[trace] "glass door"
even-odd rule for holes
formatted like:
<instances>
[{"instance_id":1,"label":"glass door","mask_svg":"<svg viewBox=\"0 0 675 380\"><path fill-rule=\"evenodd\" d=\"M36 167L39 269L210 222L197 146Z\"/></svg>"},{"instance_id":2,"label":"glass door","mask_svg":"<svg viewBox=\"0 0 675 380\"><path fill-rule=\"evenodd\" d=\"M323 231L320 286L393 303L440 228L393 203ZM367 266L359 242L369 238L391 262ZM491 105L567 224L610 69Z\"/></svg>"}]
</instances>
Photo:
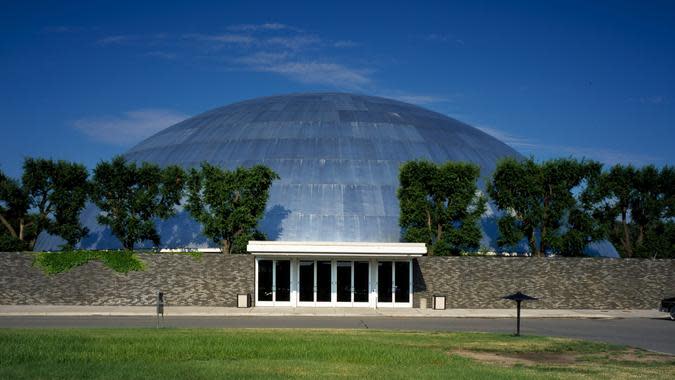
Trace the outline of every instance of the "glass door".
<instances>
[{"instance_id":1,"label":"glass door","mask_svg":"<svg viewBox=\"0 0 675 380\"><path fill-rule=\"evenodd\" d=\"M378 261L378 277L377 281L378 297L377 301L378 305L383 304L392 303L392 283L393 279L392 274L392 266L393 262L389 261Z\"/></svg>"},{"instance_id":2,"label":"glass door","mask_svg":"<svg viewBox=\"0 0 675 380\"><path fill-rule=\"evenodd\" d=\"M290 306L291 286L291 264L290 260L257 260L257 295L256 304L262 306Z\"/></svg>"},{"instance_id":3,"label":"glass door","mask_svg":"<svg viewBox=\"0 0 675 380\"><path fill-rule=\"evenodd\" d=\"M409 279L410 266L409 262L404 262L398 261L394 263L394 300L396 304L407 303L410 301L410 277Z\"/></svg>"},{"instance_id":4,"label":"glass door","mask_svg":"<svg viewBox=\"0 0 675 380\"><path fill-rule=\"evenodd\" d=\"M336 291L337 295L337 301L338 305L343 306L351 306L352 300L352 261L337 261L336 266L336 273L337 287Z\"/></svg>"},{"instance_id":5,"label":"glass door","mask_svg":"<svg viewBox=\"0 0 675 380\"><path fill-rule=\"evenodd\" d=\"M320 306L330 306L332 301L332 265L331 261L316 261L316 304Z\"/></svg>"},{"instance_id":6,"label":"glass door","mask_svg":"<svg viewBox=\"0 0 675 380\"><path fill-rule=\"evenodd\" d=\"M299 261L299 275L298 304L301 306L314 306L316 301L316 293L315 280L316 276L315 271L315 261Z\"/></svg>"},{"instance_id":7,"label":"glass door","mask_svg":"<svg viewBox=\"0 0 675 380\"><path fill-rule=\"evenodd\" d=\"M378 274L377 283L378 296L377 307L411 307L412 303L411 288L412 290L411 277L411 261L380 261L378 264L377 276Z\"/></svg>"},{"instance_id":8,"label":"glass door","mask_svg":"<svg viewBox=\"0 0 675 380\"><path fill-rule=\"evenodd\" d=\"M291 284L290 260L275 260L275 300L274 298L275 305L281 305L281 303L288 303L290 306Z\"/></svg>"},{"instance_id":9,"label":"glass door","mask_svg":"<svg viewBox=\"0 0 675 380\"><path fill-rule=\"evenodd\" d=\"M273 302L273 286L274 282L273 273L273 260L258 260L257 289L257 303L266 302Z\"/></svg>"},{"instance_id":10,"label":"glass door","mask_svg":"<svg viewBox=\"0 0 675 380\"><path fill-rule=\"evenodd\" d=\"M353 264L353 306L369 306L369 287L370 277L369 273L370 267L368 261L355 261Z\"/></svg>"}]
</instances>

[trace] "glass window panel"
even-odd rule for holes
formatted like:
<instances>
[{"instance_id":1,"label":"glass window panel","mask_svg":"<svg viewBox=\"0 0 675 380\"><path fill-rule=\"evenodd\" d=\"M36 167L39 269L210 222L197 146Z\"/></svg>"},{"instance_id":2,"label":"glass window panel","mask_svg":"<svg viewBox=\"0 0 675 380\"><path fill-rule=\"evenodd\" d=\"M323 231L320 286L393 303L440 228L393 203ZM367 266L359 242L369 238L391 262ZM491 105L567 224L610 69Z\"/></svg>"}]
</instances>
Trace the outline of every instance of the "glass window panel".
<instances>
[{"instance_id":1,"label":"glass window panel","mask_svg":"<svg viewBox=\"0 0 675 380\"><path fill-rule=\"evenodd\" d=\"M378 262L378 302L392 302L392 262L385 261L383 262Z\"/></svg>"},{"instance_id":2,"label":"glass window panel","mask_svg":"<svg viewBox=\"0 0 675 380\"><path fill-rule=\"evenodd\" d=\"M369 288L368 290L369 266L369 262L360 262L356 261L358 262L354 262L354 302L368 302Z\"/></svg>"},{"instance_id":3,"label":"glass window panel","mask_svg":"<svg viewBox=\"0 0 675 380\"><path fill-rule=\"evenodd\" d=\"M276 297L275 301L290 301L290 260L276 260Z\"/></svg>"},{"instance_id":4,"label":"glass window panel","mask_svg":"<svg viewBox=\"0 0 675 380\"><path fill-rule=\"evenodd\" d=\"M317 302L331 302L331 261L317 261Z\"/></svg>"},{"instance_id":5,"label":"glass window panel","mask_svg":"<svg viewBox=\"0 0 675 380\"><path fill-rule=\"evenodd\" d=\"M395 302L405 303L409 302L409 292L410 288L409 283L409 262L395 262Z\"/></svg>"},{"instance_id":6,"label":"glass window panel","mask_svg":"<svg viewBox=\"0 0 675 380\"><path fill-rule=\"evenodd\" d=\"M337 302L351 302L351 261L337 261Z\"/></svg>"},{"instance_id":7,"label":"glass window panel","mask_svg":"<svg viewBox=\"0 0 675 380\"><path fill-rule=\"evenodd\" d=\"M272 301L273 291L272 287L273 285L273 260L258 260L258 301Z\"/></svg>"},{"instance_id":8,"label":"glass window panel","mask_svg":"<svg viewBox=\"0 0 675 380\"><path fill-rule=\"evenodd\" d=\"M314 302L314 290L313 292L314 284L314 261L300 261L299 266L299 300L303 302Z\"/></svg>"}]
</instances>

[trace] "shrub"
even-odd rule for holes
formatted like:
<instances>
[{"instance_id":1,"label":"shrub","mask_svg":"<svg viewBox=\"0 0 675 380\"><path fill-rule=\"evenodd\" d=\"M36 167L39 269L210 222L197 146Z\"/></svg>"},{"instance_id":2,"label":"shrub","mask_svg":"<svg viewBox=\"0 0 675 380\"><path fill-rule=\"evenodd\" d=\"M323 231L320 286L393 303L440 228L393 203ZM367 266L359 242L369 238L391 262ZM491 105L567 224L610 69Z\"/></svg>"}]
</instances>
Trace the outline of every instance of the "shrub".
<instances>
[{"instance_id":1,"label":"shrub","mask_svg":"<svg viewBox=\"0 0 675 380\"><path fill-rule=\"evenodd\" d=\"M55 274L68 271L73 268L87 263L95 258L95 252L89 251L78 250L76 251L48 252L43 252L37 253L33 265L38 267L48 274Z\"/></svg>"},{"instance_id":2,"label":"shrub","mask_svg":"<svg viewBox=\"0 0 675 380\"><path fill-rule=\"evenodd\" d=\"M127 273L130 271L141 271L145 269L145 265L138 257L138 256L131 251L123 251L119 252L111 251L99 252L98 256L105 265L117 272L123 273Z\"/></svg>"},{"instance_id":3,"label":"shrub","mask_svg":"<svg viewBox=\"0 0 675 380\"><path fill-rule=\"evenodd\" d=\"M24 251L28 249L28 245L25 242L13 237L9 235L0 234L0 252L13 252Z\"/></svg>"},{"instance_id":4,"label":"shrub","mask_svg":"<svg viewBox=\"0 0 675 380\"><path fill-rule=\"evenodd\" d=\"M131 271L142 271L145 267L143 262L132 251L100 251L74 250L72 251L48 252L40 252L36 254L33 265L38 267L48 274L53 274L62 273L93 260L101 260L105 266L117 272L124 273Z\"/></svg>"}]
</instances>

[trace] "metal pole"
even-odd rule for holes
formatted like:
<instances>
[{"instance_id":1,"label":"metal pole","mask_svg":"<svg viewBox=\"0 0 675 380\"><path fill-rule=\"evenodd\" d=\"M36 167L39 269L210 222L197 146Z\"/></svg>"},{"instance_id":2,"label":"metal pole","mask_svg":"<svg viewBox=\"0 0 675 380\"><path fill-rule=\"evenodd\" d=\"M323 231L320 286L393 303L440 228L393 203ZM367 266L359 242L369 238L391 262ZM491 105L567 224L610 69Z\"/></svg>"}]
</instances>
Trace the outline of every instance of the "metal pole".
<instances>
[{"instance_id":1,"label":"metal pole","mask_svg":"<svg viewBox=\"0 0 675 380\"><path fill-rule=\"evenodd\" d=\"M521 306L521 302L519 299L517 302L517 329L516 336L520 336L520 324Z\"/></svg>"}]
</instances>

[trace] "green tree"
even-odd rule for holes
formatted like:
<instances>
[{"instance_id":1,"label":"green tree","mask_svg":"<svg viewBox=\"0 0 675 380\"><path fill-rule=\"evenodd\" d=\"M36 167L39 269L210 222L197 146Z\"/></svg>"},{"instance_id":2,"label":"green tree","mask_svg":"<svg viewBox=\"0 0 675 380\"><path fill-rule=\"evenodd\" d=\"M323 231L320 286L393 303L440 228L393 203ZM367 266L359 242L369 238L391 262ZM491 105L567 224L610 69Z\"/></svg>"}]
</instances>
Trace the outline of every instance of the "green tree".
<instances>
[{"instance_id":1,"label":"green tree","mask_svg":"<svg viewBox=\"0 0 675 380\"><path fill-rule=\"evenodd\" d=\"M458 254L462 251L478 249L481 237L481 231L478 223L486 208L486 200L480 195L476 184L480 174L479 167L470 163L450 162L440 165L427 161L410 161L400 167L400 187L398 191L398 197L400 205L400 223L404 241L413 242L425 242L430 249L430 253L436 255Z\"/></svg>"},{"instance_id":2,"label":"green tree","mask_svg":"<svg viewBox=\"0 0 675 380\"><path fill-rule=\"evenodd\" d=\"M84 166L70 162L28 158L24 162L22 179L21 183L8 177L0 171L0 222L4 228L2 240L6 246L12 245L16 248L32 250L40 233L44 231L64 238L68 246L72 246L88 233L87 229L80 224L79 217L88 197L88 172Z\"/></svg>"},{"instance_id":3,"label":"green tree","mask_svg":"<svg viewBox=\"0 0 675 380\"><path fill-rule=\"evenodd\" d=\"M599 175L601 168L599 163L591 161L579 161L572 159L558 159L537 163L533 159L519 160L512 158L507 158L499 162L487 187L488 193L494 202L505 213L498 221L500 236L497 243L502 246L516 246L521 240L526 239L534 256L541 256L545 252L551 252L567 255L580 255L588 242L602 238L601 230L575 194L584 191L588 183Z\"/></svg>"},{"instance_id":4,"label":"green tree","mask_svg":"<svg viewBox=\"0 0 675 380\"><path fill-rule=\"evenodd\" d=\"M202 163L201 170L192 169L189 176L188 191L188 200L185 208L203 227L203 233L221 246L223 253L245 253L247 240L264 239L264 235L255 229L263 216L272 182L280 177L272 170L262 165L257 165L247 169L242 167L229 171L206 163Z\"/></svg>"},{"instance_id":5,"label":"green tree","mask_svg":"<svg viewBox=\"0 0 675 380\"><path fill-rule=\"evenodd\" d=\"M675 169L669 165L659 169L651 165L637 169L630 165L625 166L618 164L600 176L597 187L590 203L595 218L603 223L611 241L623 257L671 257L675 254L673 234L673 226L675 215Z\"/></svg>"},{"instance_id":6,"label":"green tree","mask_svg":"<svg viewBox=\"0 0 675 380\"><path fill-rule=\"evenodd\" d=\"M185 180L185 173L179 166L169 166L164 168L145 162L139 165L133 162L128 162L121 156L117 156L109 162L101 162L95 167L92 183L92 200L101 211L97 218L99 223L110 227L112 232L121 242L125 250L133 250L135 243L150 240L156 247L161 244L160 237L156 230L155 223L156 218L165 219L174 215L182 197Z\"/></svg>"},{"instance_id":7,"label":"green tree","mask_svg":"<svg viewBox=\"0 0 675 380\"><path fill-rule=\"evenodd\" d=\"M636 194L633 184L636 176L636 169L631 166L615 165L606 173L602 173L594 199L598 204L593 206L595 209L594 214L597 219L602 221L610 232L609 234L610 238L623 257L633 257L633 245L629 222L629 213L631 205L634 201ZM620 223L616 222L617 218L620 218Z\"/></svg>"}]
</instances>

